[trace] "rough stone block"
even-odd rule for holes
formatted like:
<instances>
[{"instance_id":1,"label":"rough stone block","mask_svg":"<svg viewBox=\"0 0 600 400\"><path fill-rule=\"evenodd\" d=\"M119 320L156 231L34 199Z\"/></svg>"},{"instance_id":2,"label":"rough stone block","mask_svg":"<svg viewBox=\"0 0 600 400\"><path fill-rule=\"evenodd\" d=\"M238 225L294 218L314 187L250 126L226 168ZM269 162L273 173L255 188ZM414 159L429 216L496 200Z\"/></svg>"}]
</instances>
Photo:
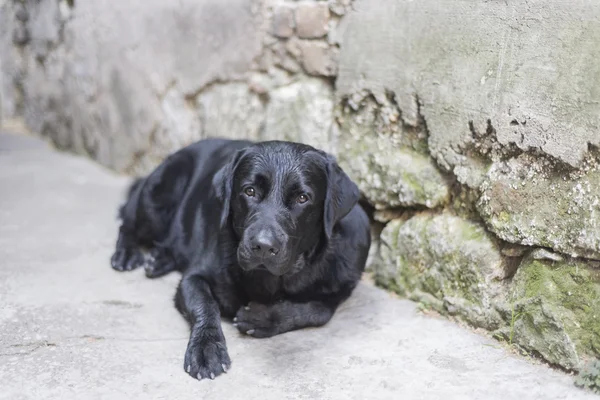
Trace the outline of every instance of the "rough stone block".
<instances>
[{"instance_id":1,"label":"rough stone block","mask_svg":"<svg viewBox=\"0 0 600 400\"><path fill-rule=\"evenodd\" d=\"M271 33L275 36L281 38L287 38L291 37L294 33L294 28L295 24L294 19L294 9L289 5L279 5L274 9L272 19Z\"/></svg>"},{"instance_id":2,"label":"rough stone block","mask_svg":"<svg viewBox=\"0 0 600 400\"><path fill-rule=\"evenodd\" d=\"M341 16L345 14L348 10L352 1L353 0L328 0L328 3L330 11L335 14L339 16Z\"/></svg>"},{"instance_id":3,"label":"rough stone block","mask_svg":"<svg viewBox=\"0 0 600 400\"><path fill-rule=\"evenodd\" d=\"M377 209L383 209L404 206L424 206L430 208L438 207L446 203L449 197L449 190L444 178L437 169L431 158L409 149L398 147L385 138L375 137L366 137L358 142L346 142L340 146L340 162L357 183L362 191Z\"/></svg>"},{"instance_id":4,"label":"rough stone block","mask_svg":"<svg viewBox=\"0 0 600 400\"><path fill-rule=\"evenodd\" d=\"M600 211L600 163L591 161L585 171L575 171L570 175L546 161L527 155L523 155L510 161L494 163L489 170L486 180L481 186L481 196L478 206L479 211L491 231L504 240L530 246L544 246L575 257L584 256L600 259L600 222L598 218Z\"/></svg>"},{"instance_id":5,"label":"rough stone block","mask_svg":"<svg viewBox=\"0 0 600 400\"><path fill-rule=\"evenodd\" d=\"M271 61L273 64L278 66L289 72L294 73L299 73L302 69L297 59L289 52L288 48L289 42L294 39L290 39L287 44L282 41L279 41L270 46L269 49Z\"/></svg>"},{"instance_id":6,"label":"rough stone block","mask_svg":"<svg viewBox=\"0 0 600 400\"><path fill-rule=\"evenodd\" d=\"M304 39L312 39L324 37L328 32L328 26L330 15L327 3L317 2L309 2L305 1L298 4L295 14L297 36Z\"/></svg>"},{"instance_id":7,"label":"rough stone block","mask_svg":"<svg viewBox=\"0 0 600 400\"><path fill-rule=\"evenodd\" d=\"M331 76L335 76L337 72L337 60L338 52L337 48L328 46L326 43L313 41L299 41L298 46L300 51L302 64L306 72L311 75Z\"/></svg>"},{"instance_id":8,"label":"rough stone block","mask_svg":"<svg viewBox=\"0 0 600 400\"><path fill-rule=\"evenodd\" d=\"M444 177L437 168L433 159L428 155L426 133L419 127L411 127L402 123L400 112L391 98L384 97L377 100L372 96L366 94L363 98L348 99L339 111L340 130L337 139L340 162L375 208L381 210L399 207L424 206L430 208L436 208L445 205L449 198L449 189Z\"/></svg>"},{"instance_id":9,"label":"rough stone block","mask_svg":"<svg viewBox=\"0 0 600 400\"><path fill-rule=\"evenodd\" d=\"M519 267L513 281L512 295L508 298L514 313L514 341L527 350L536 351L550 362L571 369L578 369L586 358L596 357L600 356L600 270L579 261L566 261L562 262L542 261L529 257Z\"/></svg>"},{"instance_id":10,"label":"rough stone block","mask_svg":"<svg viewBox=\"0 0 600 400\"><path fill-rule=\"evenodd\" d=\"M268 140L276 139L281 140L299 141L327 151L330 143L329 137L333 118L333 88L321 79L309 78L271 91L264 130L261 139Z\"/></svg>"},{"instance_id":11,"label":"rough stone block","mask_svg":"<svg viewBox=\"0 0 600 400\"><path fill-rule=\"evenodd\" d=\"M264 107L258 95L250 90L246 83L228 83L230 84L217 85L201 93L197 100L197 107L202 124L203 136L222 137L237 139L243 139L258 140L265 116Z\"/></svg>"},{"instance_id":12,"label":"rough stone block","mask_svg":"<svg viewBox=\"0 0 600 400\"><path fill-rule=\"evenodd\" d=\"M490 329L497 328L502 320L492 306L495 297L501 294L501 286L497 283L506 276L507 271L498 250L481 226L457 217L445 214L433 216L422 214L413 217L406 221L395 220L386 225L381 235L381 261L376 267L375 276L378 283L414 300L419 301L445 314L459 315L474 325Z\"/></svg>"},{"instance_id":13,"label":"rough stone block","mask_svg":"<svg viewBox=\"0 0 600 400\"><path fill-rule=\"evenodd\" d=\"M301 41L295 37L291 37L285 44L285 45L287 52L293 56L298 59L301 59L302 57Z\"/></svg>"}]
</instances>

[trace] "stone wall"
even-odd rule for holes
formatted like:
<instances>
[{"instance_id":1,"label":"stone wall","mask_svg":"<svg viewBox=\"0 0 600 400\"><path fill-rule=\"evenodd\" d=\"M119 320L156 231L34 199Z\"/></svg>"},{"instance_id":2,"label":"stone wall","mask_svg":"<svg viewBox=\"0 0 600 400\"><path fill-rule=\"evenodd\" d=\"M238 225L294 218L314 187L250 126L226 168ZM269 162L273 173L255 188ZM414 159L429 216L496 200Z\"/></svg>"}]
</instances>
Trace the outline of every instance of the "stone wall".
<instances>
[{"instance_id":1,"label":"stone wall","mask_svg":"<svg viewBox=\"0 0 600 400\"><path fill-rule=\"evenodd\" d=\"M58 147L85 154L120 172L143 174L174 149L206 136L303 141L335 153L372 206L374 243L369 266L379 284L438 311L490 331L496 337L564 368L578 370L586 359L600 356L600 62L600 6L588 1L359 0L301 1L269 0L182 0L178 2L151 0L93 1L39 0L0 0L0 121L23 118L30 129L52 140Z\"/></svg>"}]
</instances>

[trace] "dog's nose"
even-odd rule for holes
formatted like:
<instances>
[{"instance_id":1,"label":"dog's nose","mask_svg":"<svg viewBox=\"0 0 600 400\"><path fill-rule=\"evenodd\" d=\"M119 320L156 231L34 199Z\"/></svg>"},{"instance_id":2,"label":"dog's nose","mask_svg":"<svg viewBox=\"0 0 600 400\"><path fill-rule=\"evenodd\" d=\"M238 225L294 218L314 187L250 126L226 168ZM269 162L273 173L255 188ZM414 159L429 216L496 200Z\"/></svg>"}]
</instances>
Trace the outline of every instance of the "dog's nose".
<instances>
[{"instance_id":1,"label":"dog's nose","mask_svg":"<svg viewBox=\"0 0 600 400\"><path fill-rule=\"evenodd\" d=\"M280 250L280 243L272 232L266 230L262 230L253 238L251 243L253 252L263 258L267 258L272 257L278 254Z\"/></svg>"}]
</instances>

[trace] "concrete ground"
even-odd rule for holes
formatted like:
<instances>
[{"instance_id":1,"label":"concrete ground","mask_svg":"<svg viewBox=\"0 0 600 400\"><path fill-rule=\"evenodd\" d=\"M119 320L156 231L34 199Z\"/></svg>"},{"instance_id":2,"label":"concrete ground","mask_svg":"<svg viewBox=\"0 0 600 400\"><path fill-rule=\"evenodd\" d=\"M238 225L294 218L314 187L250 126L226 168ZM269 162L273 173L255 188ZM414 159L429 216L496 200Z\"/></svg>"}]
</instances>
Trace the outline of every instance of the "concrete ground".
<instances>
[{"instance_id":1,"label":"concrete ground","mask_svg":"<svg viewBox=\"0 0 600 400\"><path fill-rule=\"evenodd\" d=\"M228 323L224 327L233 364L229 373L213 381L195 381L183 372L183 357L187 341L187 326L171 304L178 277L176 273L159 280L147 280L141 271L121 274L110 269L109 262L117 231L116 211L128 180L108 172L87 159L51 151L44 143L28 137L0 134L0 398L9 399L297 399L598 399L572 386L572 377L511 354L493 341L442 319L420 315L412 302L400 300L364 282L326 327L294 332L263 340L239 335Z\"/></svg>"}]
</instances>

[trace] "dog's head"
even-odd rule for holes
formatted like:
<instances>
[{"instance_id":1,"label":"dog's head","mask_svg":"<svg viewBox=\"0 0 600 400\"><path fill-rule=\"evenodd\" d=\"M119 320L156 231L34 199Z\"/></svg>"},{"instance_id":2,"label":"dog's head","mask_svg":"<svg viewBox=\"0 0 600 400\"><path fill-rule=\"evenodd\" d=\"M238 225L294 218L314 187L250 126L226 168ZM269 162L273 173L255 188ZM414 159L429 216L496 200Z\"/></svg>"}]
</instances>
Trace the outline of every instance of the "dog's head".
<instances>
[{"instance_id":1,"label":"dog's head","mask_svg":"<svg viewBox=\"0 0 600 400\"><path fill-rule=\"evenodd\" d=\"M239 240L237 255L240 266L245 270L264 268L276 276L296 272L304 266L303 256L315 251L331 238L336 223L349 213L359 200L359 190L338 165L332 156L309 146L296 143L273 141L255 144L239 151L214 177L216 195L222 203L221 228L230 226Z\"/></svg>"}]
</instances>

